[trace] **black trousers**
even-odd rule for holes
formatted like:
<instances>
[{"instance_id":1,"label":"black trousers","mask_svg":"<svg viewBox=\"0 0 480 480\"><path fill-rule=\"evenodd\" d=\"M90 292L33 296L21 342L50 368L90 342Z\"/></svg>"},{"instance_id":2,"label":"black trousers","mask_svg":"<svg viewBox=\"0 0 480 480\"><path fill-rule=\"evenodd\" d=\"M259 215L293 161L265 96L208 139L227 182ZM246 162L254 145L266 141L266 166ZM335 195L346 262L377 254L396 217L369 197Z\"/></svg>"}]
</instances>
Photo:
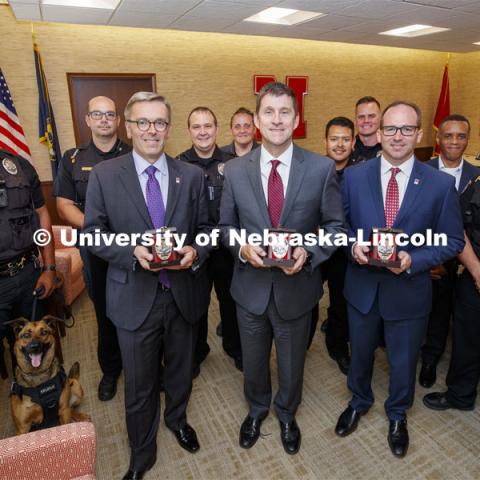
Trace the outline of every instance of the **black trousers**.
<instances>
[{"instance_id":1,"label":"black trousers","mask_svg":"<svg viewBox=\"0 0 480 480\"><path fill-rule=\"evenodd\" d=\"M335 358L339 356L349 356L349 351L348 342L349 338L348 327L348 318L346 301L343 294L345 274L348 260L343 250L339 249L325 262L322 265L322 278L328 282L329 294L328 320L325 338L327 349L330 357ZM318 321L319 311L317 304L312 311L311 329L309 338L308 349L312 343Z\"/></svg>"},{"instance_id":2,"label":"black trousers","mask_svg":"<svg viewBox=\"0 0 480 480\"><path fill-rule=\"evenodd\" d=\"M230 289L233 272L234 262L230 252L221 246L219 249L212 251L207 265L210 288L214 287L218 299L222 330L222 343L224 351L231 357L242 356L240 337L236 313L236 305L230 294ZM208 312L201 317L199 324L198 338L195 350L195 363L199 364L204 360L210 350L207 342L208 330Z\"/></svg>"},{"instance_id":3,"label":"black trousers","mask_svg":"<svg viewBox=\"0 0 480 480\"><path fill-rule=\"evenodd\" d=\"M452 267L449 263L445 265L447 269L447 273L439 279L432 281L432 309L429 318L425 341L422 347L421 354L422 362L436 365L439 361L445 349L449 330L450 321L453 315L455 286L456 280L456 262Z\"/></svg>"},{"instance_id":4,"label":"black trousers","mask_svg":"<svg viewBox=\"0 0 480 480\"><path fill-rule=\"evenodd\" d=\"M244 378L244 391L249 407L249 414L252 418L263 419L268 415L272 396L272 390L270 368L270 357L273 339L275 343L278 371L278 390L274 399L275 411L278 419L284 423L291 422L294 418L302 397L305 354L310 330L311 318L309 313L288 321L282 319L276 307L272 294L266 311L261 315L255 315L237 304L238 318L242 343Z\"/></svg>"},{"instance_id":5,"label":"black trousers","mask_svg":"<svg viewBox=\"0 0 480 480\"><path fill-rule=\"evenodd\" d=\"M19 317L23 317L32 320L33 292L37 281L41 273L40 269L35 269L33 262L29 262L18 274L12 277L0 277L0 355L4 355L3 339L7 338L13 356L13 346L15 339L13 329L3 323ZM43 307L40 301L38 302L35 319L40 319L43 315ZM13 365L15 363L12 356Z\"/></svg>"},{"instance_id":6,"label":"black trousers","mask_svg":"<svg viewBox=\"0 0 480 480\"><path fill-rule=\"evenodd\" d=\"M122 368L122 362L116 328L106 314L106 280L108 263L96 256L92 254L82 247L80 251L84 265L83 273L88 294L93 303L96 315L98 336L97 352L99 364L103 374L108 377L116 379L120 375Z\"/></svg>"},{"instance_id":7,"label":"black trousers","mask_svg":"<svg viewBox=\"0 0 480 480\"><path fill-rule=\"evenodd\" d=\"M144 322L136 331L130 331L118 328L117 332L124 366L126 423L131 451L130 468L134 470L144 470L154 463L157 449L156 440L160 417L160 365L162 353L164 361L164 374L165 406L164 417L167 427L173 430L178 430L186 425L186 411L192 387L193 352L196 338L196 326L187 322L181 315L171 293L162 291L159 287L151 310Z\"/></svg>"},{"instance_id":8,"label":"black trousers","mask_svg":"<svg viewBox=\"0 0 480 480\"><path fill-rule=\"evenodd\" d=\"M475 286L473 278L468 272L464 270L457 283L453 328L452 349L451 361L446 381L448 389L446 396L453 405L465 408L474 407L480 376L480 295Z\"/></svg>"}]
</instances>

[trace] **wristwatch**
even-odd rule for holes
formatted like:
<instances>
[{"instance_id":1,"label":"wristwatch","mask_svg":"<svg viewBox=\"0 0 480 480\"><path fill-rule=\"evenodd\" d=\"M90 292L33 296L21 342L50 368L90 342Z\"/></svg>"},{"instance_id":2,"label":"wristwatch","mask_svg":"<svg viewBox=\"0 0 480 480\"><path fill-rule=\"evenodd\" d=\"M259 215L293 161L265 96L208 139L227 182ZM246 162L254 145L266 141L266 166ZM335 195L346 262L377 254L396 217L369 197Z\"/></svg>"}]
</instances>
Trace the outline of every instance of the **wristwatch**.
<instances>
[{"instance_id":1,"label":"wristwatch","mask_svg":"<svg viewBox=\"0 0 480 480\"><path fill-rule=\"evenodd\" d=\"M42 271L44 272L49 271L56 271L56 266L55 264L51 264L49 265L45 265L42 267Z\"/></svg>"}]
</instances>

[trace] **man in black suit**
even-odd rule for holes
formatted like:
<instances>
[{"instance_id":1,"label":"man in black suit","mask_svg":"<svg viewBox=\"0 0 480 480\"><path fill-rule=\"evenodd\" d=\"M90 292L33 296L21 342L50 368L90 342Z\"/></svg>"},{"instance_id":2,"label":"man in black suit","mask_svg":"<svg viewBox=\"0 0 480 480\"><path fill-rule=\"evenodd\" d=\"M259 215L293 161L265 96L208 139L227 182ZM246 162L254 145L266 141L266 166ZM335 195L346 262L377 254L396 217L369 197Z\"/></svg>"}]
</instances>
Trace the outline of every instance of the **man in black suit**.
<instances>
[{"instance_id":1,"label":"man in black suit","mask_svg":"<svg viewBox=\"0 0 480 480\"><path fill-rule=\"evenodd\" d=\"M208 256L209 248L200 246L195 240L198 233L210 233L202 170L194 166L176 161L164 154L165 144L169 134L171 117L170 106L162 96L149 92L138 92L131 97L125 109L126 128L133 145L132 153L100 163L91 173L87 192L84 232L98 231L113 235L114 241L109 247L105 241L90 247L91 251L108 262L106 293L108 314L117 329L125 376L125 402L127 427L131 451L130 467L123 479L140 479L156 462L156 439L160 415L159 370L162 345L164 358L165 422L168 428L173 431L180 445L189 452L197 452L199 446L195 431L187 424L186 411L192 385L192 371L197 322L208 306L208 283L203 263ZM175 227L178 234L186 234L184 246L177 251L182 257L180 265L159 270L149 267L153 257L148 248L138 243L122 247L117 241L120 234L142 234L148 230L162 226Z\"/></svg>"},{"instance_id":2,"label":"man in black suit","mask_svg":"<svg viewBox=\"0 0 480 480\"><path fill-rule=\"evenodd\" d=\"M432 308L429 318L425 342L422 348L422 366L419 378L419 384L425 388L431 388L436 380L436 367L445 349L450 323L454 308L454 296L458 264L456 259L452 259L444 264L436 266L430 271L432 281ZM480 174L480 170L462 158L468 145L470 130L470 124L467 118L461 115L454 114L444 118L440 123L436 139L440 149L440 155L430 160L429 165L454 177L457 191L462 192L470 180Z\"/></svg>"}]
</instances>

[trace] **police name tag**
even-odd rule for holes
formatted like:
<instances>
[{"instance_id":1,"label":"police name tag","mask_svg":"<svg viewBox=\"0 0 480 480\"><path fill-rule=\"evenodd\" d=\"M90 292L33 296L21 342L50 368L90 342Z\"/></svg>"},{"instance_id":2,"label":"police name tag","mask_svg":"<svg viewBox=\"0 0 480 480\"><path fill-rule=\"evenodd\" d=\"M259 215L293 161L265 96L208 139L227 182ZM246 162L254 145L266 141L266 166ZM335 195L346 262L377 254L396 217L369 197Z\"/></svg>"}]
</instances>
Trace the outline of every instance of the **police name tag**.
<instances>
[{"instance_id":1,"label":"police name tag","mask_svg":"<svg viewBox=\"0 0 480 480\"><path fill-rule=\"evenodd\" d=\"M84 171L91 171L93 167L81 167L81 170Z\"/></svg>"}]
</instances>

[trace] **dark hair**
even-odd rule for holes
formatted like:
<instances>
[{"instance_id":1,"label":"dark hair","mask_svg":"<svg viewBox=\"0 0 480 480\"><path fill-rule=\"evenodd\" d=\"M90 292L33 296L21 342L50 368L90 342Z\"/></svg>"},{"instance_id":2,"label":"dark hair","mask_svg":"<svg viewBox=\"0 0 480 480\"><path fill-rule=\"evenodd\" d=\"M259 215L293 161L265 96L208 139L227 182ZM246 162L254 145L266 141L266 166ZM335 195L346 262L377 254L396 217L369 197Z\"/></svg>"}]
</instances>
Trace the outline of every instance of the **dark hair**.
<instances>
[{"instance_id":1,"label":"dark hair","mask_svg":"<svg viewBox=\"0 0 480 480\"><path fill-rule=\"evenodd\" d=\"M188 116L187 123L188 129L190 126L190 119L193 113L200 112L206 113L210 113L213 117L215 126L217 126L217 120L216 116L213 111L209 108L204 106L197 106L190 112Z\"/></svg>"},{"instance_id":2,"label":"dark hair","mask_svg":"<svg viewBox=\"0 0 480 480\"><path fill-rule=\"evenodd\" d=\"M359 105L371 103L375 103L378 107L379 109L381 108L380 104L376 98L372 96L363 96L365 97L361 97L356 103L355 107L357 108Z\"/></svg>"},{"instance_id":3,"label":"dark hair","mask_svg":"<svg viewBox=\"0 0 480 480\"><path fill-rule=\"evenodd\" d=\"M328 134L329 130L332 126L338 126L347 128L351 130L352 138L354 137L354 124L349 118L340 116L339 117L335 117L328 121L325 128L325 138L328 138Z\"/></svg>"},{"instance_id":4,"label":"dark hair","mask_svg":"<svg viewBox=\"0 0 480 480\"><path fill-rule=\"evenodd\" d=\"M446 122L452 121L463 122L467 123L469 132L471 128L471 126L469 120L464 116L460 114L452 114L443 118L440 123L438 127L439 130Z\"/></svg>"},{"instance_id":5,"label":"dark hair","mask_svg":"<svg viewBox=\"0 0 480 480\"><path fill-rule=\"evenodd\" d=\"M403 105L411 108L416 112L417 118L417 128L421 128L422 118L422 114L420 109L415 103L407 101L399 100L388 105L383 111L381 117L380 128L383 128L383 123L384 117L387 111L392 108L394 107Z\"/></svg>"},{"instance_id":6,"label":"dark hair","mask_svg":"<svg viewBox=\"0 0 480 480\"><path fill-rule=\"evenodd\" d=\"M251 116L251 117L253 121L254 114L248 109L244 107L240 107L235 111L230 120L230 127L234 126L233 125L233 120L236 115L243 114Z\"/></svg>"},{"instance_id":7,"label":"dark hair","mask_svg":"<svg viewBox=\"0 0 480 480\"><path fill-rule=\"evenodd\" d=\"M298 106L297 99L294 92L290 87L283 83L279 82L272 82L263 86L256 98L256 112L258 115L262 100L266 95L272 95L278 97L285 95L289 96L292 100L295 114L298 115Z\"/></svg>"}]
</instances>

